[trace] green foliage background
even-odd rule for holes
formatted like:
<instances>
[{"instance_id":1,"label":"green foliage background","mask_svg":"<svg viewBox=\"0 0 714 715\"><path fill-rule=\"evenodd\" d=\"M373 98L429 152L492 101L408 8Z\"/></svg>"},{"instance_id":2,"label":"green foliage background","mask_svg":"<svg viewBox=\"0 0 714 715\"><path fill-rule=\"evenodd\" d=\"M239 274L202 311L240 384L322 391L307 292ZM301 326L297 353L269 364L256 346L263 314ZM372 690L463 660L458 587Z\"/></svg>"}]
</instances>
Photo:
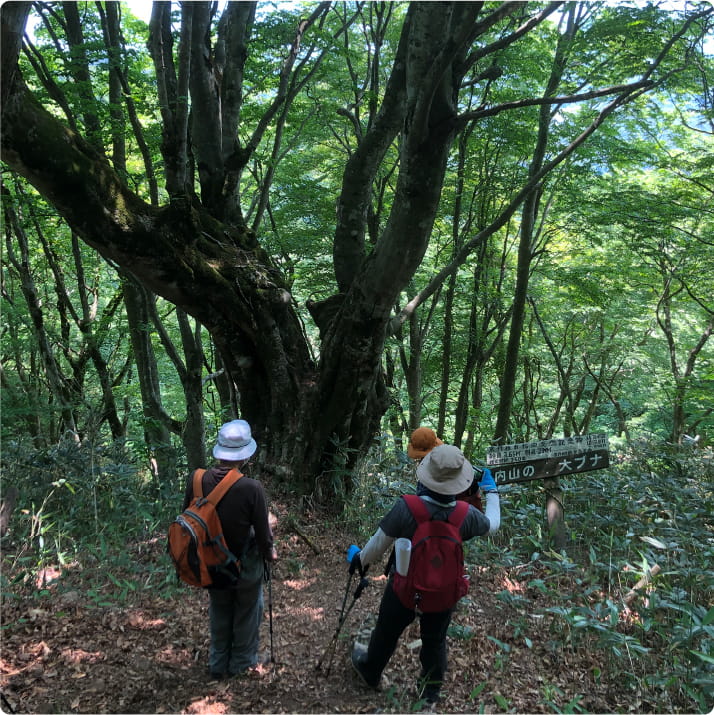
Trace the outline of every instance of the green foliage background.
<instances>
[{"instance_id":1,"label":"green foliage background","mask_svg":"<svg viewBox=\"0 0 714 715\"><path fill-rule=\"evenodd\" d=\"M512 421L512 442L587 431L611 434L612 468L566 482L566 516L572 541L565 553L549 551L537 484L504 489L504 525L477 557L505 566L520 562L533 571L533 589L558 593L563 605L550 611L554 640L563 648L593 648L603 655L602 670L621 674L634 696L646 689L659 712L709 711L714 701L713 496L714 353L707 342L687 375L682 372L694 347L712 326L714 259L712 116L712 55L706 52L675 79L632 104L605 125L545 183L529 292L531 305L522 339L521 368ZM167 564L136 568L123 547L160 535L177 508L186 471L178 437L179 465L170 481L157 481L149 471L140 393L123 311L111 309L121 283L114 269L83 244L75 246L69 227L31 187L3 170L4 200L15 207L27 239L26 271L34 277L45 328L62 371L73 386L83 437L79 444L59 432L58 407L42 365L19 269L11 259L18 246L6 218L2 290L2 487L18 484L21 498L12 525L12 538L21 545L2 569L3 598L16 598L45 565L78 561L89 567L110 559L117 568L111 601L139 588L158 588L171 595L174 581ZM384 364L392 367L391 404L373 448L353 475L354 490L334 523L364 541L394 497L414 486L403 448L411 420L433 425L444 412L443 439L463 442L474 461L481 461L493 434L505 356L501 338L475 375L462 380L470 347L488 347L511 306L520 223L514 218L457 271L454 302L448 310L440 292L418 312L421 411L411 414L404 366L413 344L407 327L387 341ZM292 106L278 163L270 153L274 136L269 129L241 186L244 197L256 195L268 168L275 170L268 213L256 227L260 241L284 272L317 358L320 339L304 303L335 293L331 254L335 211L345 161L357 145L353 126L340 110L361 103L363 124L379 94L359 96L359 85L374 58L371 32L379 5L370 3L336 10L361 14L350 41L334 47L318 73ZM488 225L524 180L539 112L531 106L484 119L467 135L462 166L454 149L429 250L402 304L446 264L457 247ZM668 12L656 7L594 5L592 25L578 39L564 86L569 92L636 68L669 26ZM251 47L244 114L245 140L273 92L285 45L301 8L295 4L259 14ZM115 380L111 387L126 425L126 438L112 441L98 411L102 391L92 366L82 358L86 334L54 308L63 290L78 310L84 293L96 308L95 338ZM142 22L124 13L128 76L154 162L160 164L160 116ZM531 87L535 96L548 76L553 25L498 58L505 72L492 91L494 103L515 100ZM65 47L51 41L51 25L33 30L44 64L78 117L83 111L81 88L69 79ZM180 381L153 327L147 326L157 353L164 407L177 421L187 409ZM596 102L560 109L553 124L551 153L593 118ZM394 187L397 152L389 151L373 194L374 235L386 221ZM650 593L626 626L620 594L655 563L663 568ZM88 12L84 29L95 86L106 88L107 66L96 18ZM380 87L387 78L406 5L393 3L393 17L381 41ZM127 182L148 199L148 185L134 139L128 135ZM316 480L314 495L293 508L319 508L323 496L342 489L344 475L325 475ZM209 435L223 419L213 383L207 382L203 401ZM447 321L453 326L449 388L440 390ZM455 434L455 408L462 388L470 395L464 432ZM179 328L173 307L159 300L159 312L167 332L178 341ZM98 594L107 574L87 569L87 590ZM576 573L577 593L559 592L559 574ZM25 74L44 102L54 103L48 88L35 81L25 58ZM504 613L517 624L518 601L503 592ZM207 335L204 375L217 367ZM677 394L682 394L685 423L675 430ZM316 41L332 47L335 28L327 25ZM67 282L61 287L50 261L55 260ZM566 391L574 398L568 415L561 408ZM694 445L680 443L683 433L701 437ZM108 106L100 101L102 125L109 123ZM76 276L77 253L84 267L84 283ZM666 295L670 334L662 330ZM454 230L457 197L463 204Z\"/></svg>"}]
</instances>

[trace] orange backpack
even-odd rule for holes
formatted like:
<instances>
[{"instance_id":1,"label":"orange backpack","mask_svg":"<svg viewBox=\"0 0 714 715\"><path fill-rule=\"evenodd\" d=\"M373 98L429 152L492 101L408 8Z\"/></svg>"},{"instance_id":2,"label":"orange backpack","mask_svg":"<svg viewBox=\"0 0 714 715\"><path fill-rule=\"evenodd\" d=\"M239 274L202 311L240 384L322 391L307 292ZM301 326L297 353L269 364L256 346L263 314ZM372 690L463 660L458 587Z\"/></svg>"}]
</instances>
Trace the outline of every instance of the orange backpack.
<instances>
[{"instance_id":1,"label":"orange backpack","mask_svg":"<svg viewBox=\"0 0 714 715\"><path fill-rule=\"evenodd\" d=\"M235 469L231 469L221 480L208 496L203 497L202 480L205 469L197 469L193 476L193 498L188 508L181 513L169 527L167 550L175 565L177 576L187 584L199 587L207 587L213 584L213 572L221 572L236 580L240 572L240 562L227 547L221 523L216 511L216 507L224 495L243 475Z\"/></svg>"}]
</instances>

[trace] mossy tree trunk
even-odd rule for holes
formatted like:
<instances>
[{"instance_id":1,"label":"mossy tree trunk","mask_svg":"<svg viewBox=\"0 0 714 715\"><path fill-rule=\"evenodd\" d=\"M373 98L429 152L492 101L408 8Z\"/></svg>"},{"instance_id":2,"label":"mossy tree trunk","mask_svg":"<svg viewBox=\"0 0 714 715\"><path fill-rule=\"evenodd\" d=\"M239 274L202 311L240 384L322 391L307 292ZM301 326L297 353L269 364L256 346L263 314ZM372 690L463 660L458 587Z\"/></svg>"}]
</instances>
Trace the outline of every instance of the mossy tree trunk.
<instances>
[{"instance_id":1,"label":"mossy tree trunk","mask_svg":"<svg viewBox=\"0 0 714 715\"><path fill-rule=\"evenodd\" d=\"M335 272L340 291L335 310L325 327L319 364L314 362L285 281L253 234L242 222L236 199L236 168L246 163L250 148L237 145L238 103L205 55L209 3L193 3L183 8L183 38L176 69L168 60L171 40L165 8L155 7L150 45L165 71L158 79L165 127L162 151L166 160L170 203L159 207L147 204L131 191L102 152L42 107L19 75L8 75L2 125L3 158L13 169L30 181L56 208L87 244L200 322L209 331L239 397L240 413L251 421L261 445L262 466L308 490L318 475L349 463L372 440L388 403L381 372L381 358L392 308L424 256L439 201L446 160L456 128L456 96L466 65L462 63L480 5L471 3L415 4L410 8L383 104L345 171L335 239ZM400 171L391 214L374 248L369 252L364 244L366 208L375 174L386 150L401 132ZM219 32L229 51L225 61L237 61L252 19L243 3L231 3ZM193 122L192 147L201 190L200 197L187 188L190 163L185 139L188 120L182 86L188 87L195 103L199 97L211 104L201 123ZM223 111L222 122L212 112Z\"/></svg>"}]
</instances>

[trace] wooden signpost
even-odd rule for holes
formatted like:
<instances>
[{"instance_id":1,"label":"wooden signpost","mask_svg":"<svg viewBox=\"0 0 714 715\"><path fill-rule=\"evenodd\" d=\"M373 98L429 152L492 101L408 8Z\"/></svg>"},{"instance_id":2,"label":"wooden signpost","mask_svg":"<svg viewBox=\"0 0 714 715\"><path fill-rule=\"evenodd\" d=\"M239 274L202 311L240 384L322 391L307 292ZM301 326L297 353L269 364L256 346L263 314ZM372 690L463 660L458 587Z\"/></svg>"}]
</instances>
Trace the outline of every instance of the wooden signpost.
<instances>
[{"instance_id":1,"label":"wooden signpost","mask_svg":"<svg viewBox=\"0 0 714 715\"><path fill-rule=\"evenodd\" d=\"M598 433L571 437L537 441L526 443L495 446L488 448L486 462L492 473L494 479L498 485L541 479L570 476L575 474L609 467L609 446L607 433Z\"/></svg>"},{"instance_id":2,"label":"wooden signpost","mask_svg":"<svg viewBox=\"0 0 714 715\"><path fill-rule=\"evenodd\" d=\"M607 434L598 433L572 437L537 441L526 443L495 446L488 448L486 461L497 485L542 479L546 494L546 511L549 529L555 548L560 549L566 545L567 539L564 522L564 511L559 479L580 473L609 467L609 446Z\"/></svg>"}]
</instances>

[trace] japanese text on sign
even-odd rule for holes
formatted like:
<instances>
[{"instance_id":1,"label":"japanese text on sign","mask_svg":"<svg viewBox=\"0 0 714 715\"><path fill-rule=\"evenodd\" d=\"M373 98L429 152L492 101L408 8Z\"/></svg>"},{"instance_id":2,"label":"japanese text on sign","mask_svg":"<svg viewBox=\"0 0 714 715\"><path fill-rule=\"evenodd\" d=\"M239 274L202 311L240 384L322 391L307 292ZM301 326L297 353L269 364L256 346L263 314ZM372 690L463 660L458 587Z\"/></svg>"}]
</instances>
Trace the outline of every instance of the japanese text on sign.
<instances>
[{"instance_id":1,"label":"japanese text on sign","mask_svg":"<svg viewBox=\"0 0 714 715\"><path fill-rule=\"evenodd\" d=\"M608 434L600 433L573 437L491 447L487 451L487 463L497 484L504 484L556 477L564 477L580 473L609 467Z\"/></svg>"},{"instance_id":2,"label":"japanese text on sign","mask_svg":"<svg viewBox=\"0 0 714 715\"><path fill-rule=\"evenodd\" d=\"M559 457L495 466L492 469L492 475L497 484L503 484L555 477L567 477L578 473L605 468L609 466L609 452L601 450L596 451Z\"/></svg>"},{"instance_id":3,"label":"japanese text on sign","mask_svg":"<svg viewBox=\"0 0 714 715\"><path fill-rule=\"evenodd\" d=\"M604 433L594 434L547 440L541 440L525 443L494 446L487 448L487 463L488 467L562 457L596 451L609 451L608 435Z\"/></svg>"}]
</instances>

